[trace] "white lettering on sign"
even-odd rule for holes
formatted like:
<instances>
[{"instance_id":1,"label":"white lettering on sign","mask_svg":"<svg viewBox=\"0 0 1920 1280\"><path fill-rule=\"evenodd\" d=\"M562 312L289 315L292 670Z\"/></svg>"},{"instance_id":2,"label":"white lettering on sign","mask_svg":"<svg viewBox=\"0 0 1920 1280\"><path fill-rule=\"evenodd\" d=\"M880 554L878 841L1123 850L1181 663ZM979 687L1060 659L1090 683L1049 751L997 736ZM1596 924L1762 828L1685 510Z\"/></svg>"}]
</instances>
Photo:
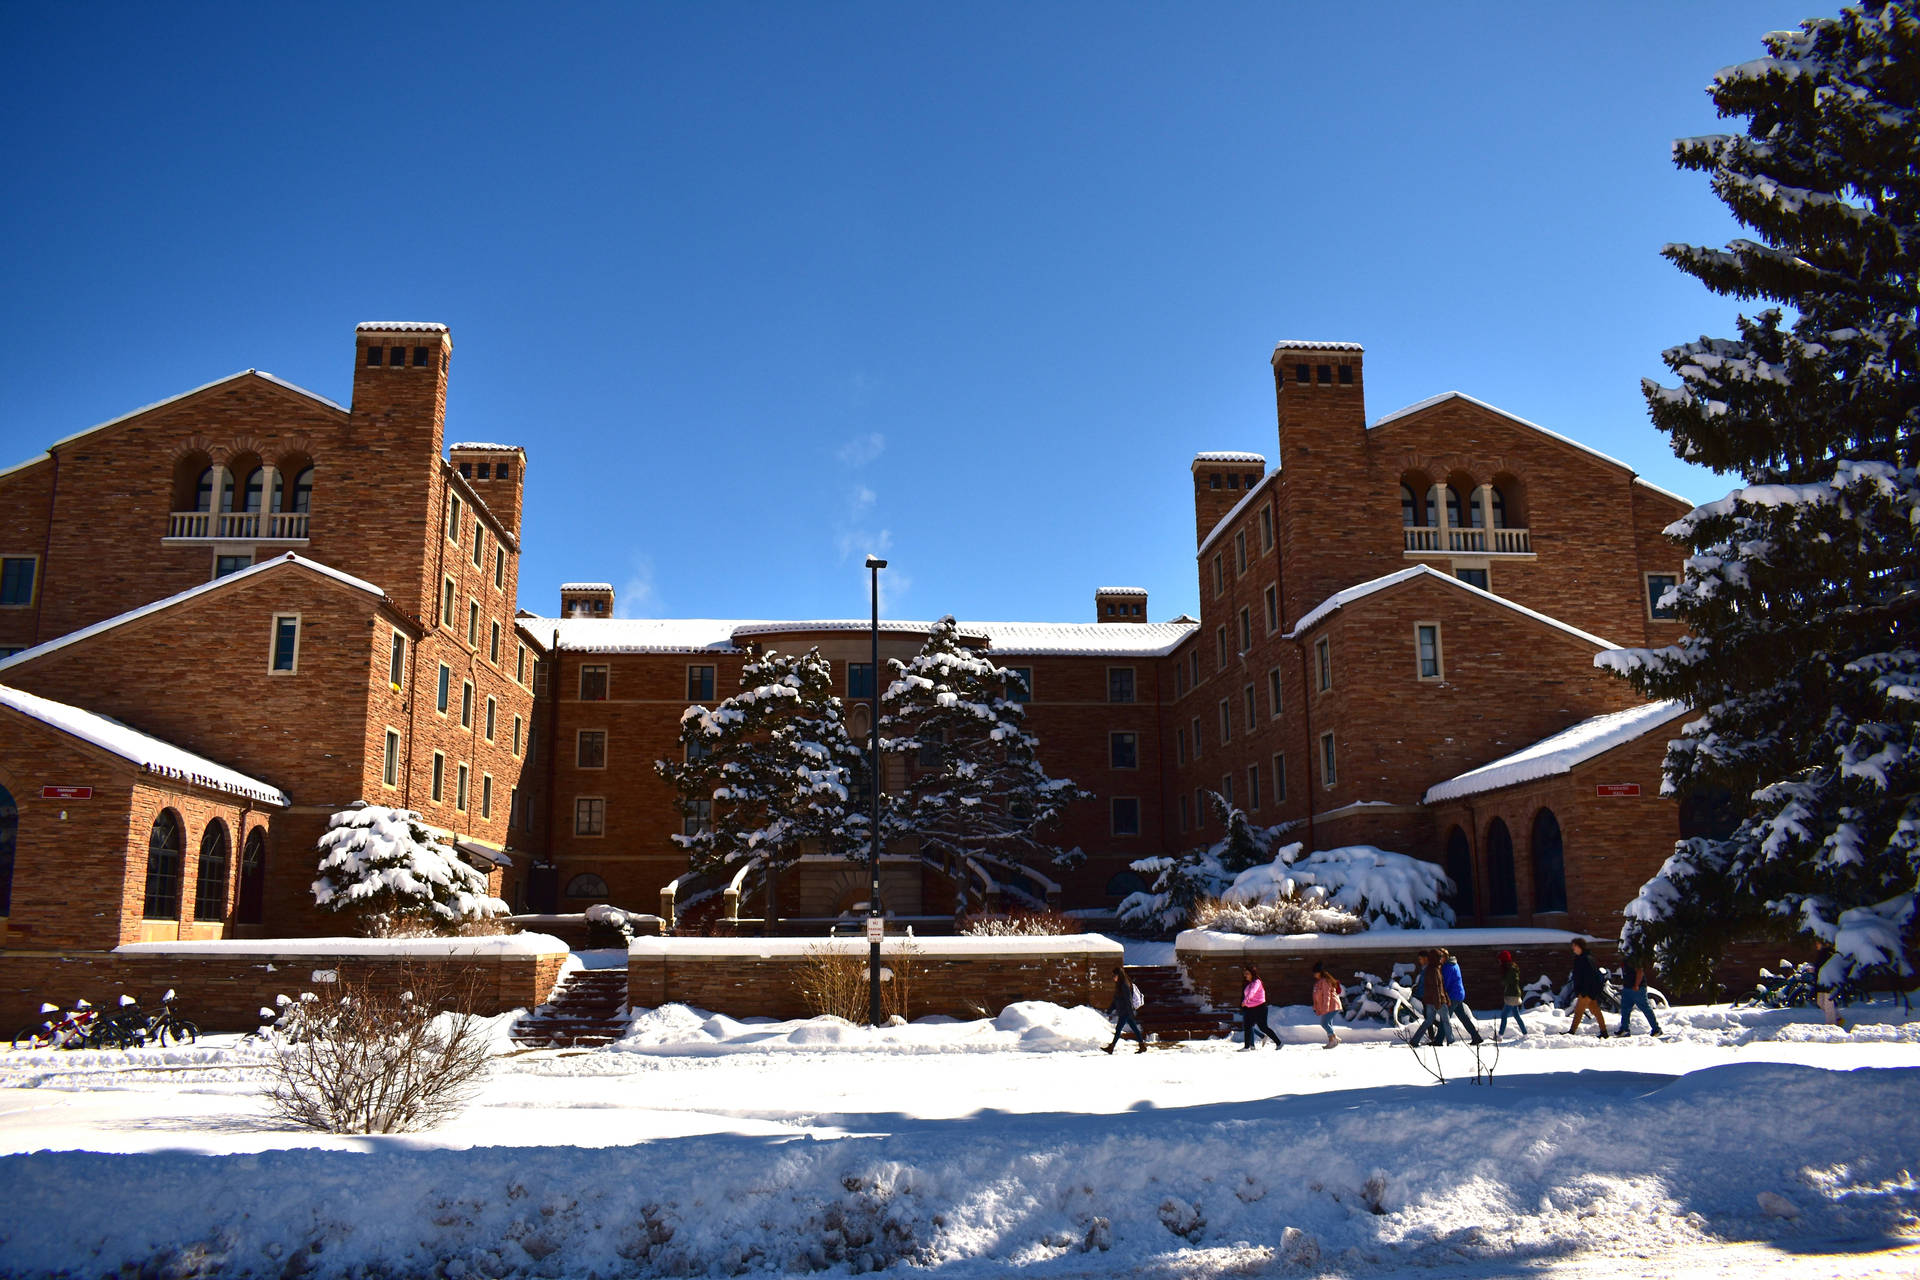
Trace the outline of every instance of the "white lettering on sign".
<instances>
[{"instance_id":1,"label":"white lettering on sign","mask_svg":"<svg viewBox=\"0 0 1920 1280\"><path fill-rule=\"evenodd\" d=\"M90 799L93 795L93 788L88 786L46 785L41 788L41 797L48 799Z\"/></svg>"},{"instance_id":2,"label":"white lettering on sign","mask_svg":"<svg viewBox=\"0 0 1920 1280\"><path fill-rule=\"evenodd\" d=\"M1596 784L1595 793L1597 797L1637 797L1642 793L1639 784L1629 783L1618 783L1616 784Z\"/></svg>"}]
</instances>

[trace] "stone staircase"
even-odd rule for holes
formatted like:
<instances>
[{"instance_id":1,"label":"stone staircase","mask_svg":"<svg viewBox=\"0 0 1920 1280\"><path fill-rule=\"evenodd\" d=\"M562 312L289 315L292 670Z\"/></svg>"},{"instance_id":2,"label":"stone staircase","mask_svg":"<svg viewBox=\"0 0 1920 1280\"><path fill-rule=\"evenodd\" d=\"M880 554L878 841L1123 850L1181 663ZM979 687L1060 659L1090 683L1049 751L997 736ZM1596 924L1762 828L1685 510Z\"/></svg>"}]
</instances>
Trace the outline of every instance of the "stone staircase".
<instances>
[{"instance_id":1,"label":"stone staircase","mask_svg":"<svg viewBox=\"0 0 1920 1280\"><path fill-rule=\"evenodd\" d=\"M1147 1001L1136 1013L1147 1036L1163 1043L1221 1038L1231 1034L1236 1020L1231 1013L1208 1011L1188 987L1178 965L1129 965L1127 971Z\"/></svg>"},{"instance_id":2,"label":"stone staircase","mask_svg":"<svg viewBox=\"0 0 1920 1280\"><path fill-rule=\"evenodd\" d=\"M624 968L577 970L566 976L545 1003L516 1022L510 1037L516 1045L529 1048L601 1047L623 1036L630 1022L627 1010L627 976Z\"/></svg>"}]
</instances>

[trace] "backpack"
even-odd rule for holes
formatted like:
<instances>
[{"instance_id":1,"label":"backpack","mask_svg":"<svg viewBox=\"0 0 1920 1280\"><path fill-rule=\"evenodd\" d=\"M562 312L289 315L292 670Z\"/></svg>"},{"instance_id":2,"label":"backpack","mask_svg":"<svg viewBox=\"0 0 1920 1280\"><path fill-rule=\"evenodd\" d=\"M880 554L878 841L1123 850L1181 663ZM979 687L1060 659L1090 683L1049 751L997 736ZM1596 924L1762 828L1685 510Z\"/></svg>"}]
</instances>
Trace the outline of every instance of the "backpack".
<instances>
[{"instance_id":1,"label":"backpack","mask_svg":"<svg viewBox=\"0 0 1920 1280\"><path fill-rule=\"evenodd\" d=\"M1136 1011L1146 1003L1146 999L1138 987L1130 984L1132 997L1133 1007Z\"/></svg>"}]
</instances>

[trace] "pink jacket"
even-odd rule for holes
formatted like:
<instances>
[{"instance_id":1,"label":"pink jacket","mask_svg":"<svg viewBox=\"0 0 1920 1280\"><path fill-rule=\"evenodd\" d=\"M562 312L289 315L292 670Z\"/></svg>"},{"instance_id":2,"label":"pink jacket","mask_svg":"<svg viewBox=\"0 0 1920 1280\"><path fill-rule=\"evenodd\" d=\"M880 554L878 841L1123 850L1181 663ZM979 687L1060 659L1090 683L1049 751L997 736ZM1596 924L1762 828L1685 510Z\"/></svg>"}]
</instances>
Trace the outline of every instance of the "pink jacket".
<instances>
[{"instance_id":1,"label":"pink jacket","mask_svg":"<svg viewBox=\"0 0 1920 1280\"><path fill-rule=\"evenodd\" d=\"M1312 1002L1315 1015L1323 1016L1341 1009L1341 990L1339 984L1329 975L1324 975L1315 981Z\"/></svg>"},{"instance_id":2,"label":"pink jacket","mask_svg":"<svg viewBox=\"0 0 1920 1280\"><path fill-rule=\"evenodd\" d=\"M1246 984L1243 990L1243 1007L1251 1008L1266 1004L1266 994L1262 982L1257 978Z\"/></svg>"}]
</instances>

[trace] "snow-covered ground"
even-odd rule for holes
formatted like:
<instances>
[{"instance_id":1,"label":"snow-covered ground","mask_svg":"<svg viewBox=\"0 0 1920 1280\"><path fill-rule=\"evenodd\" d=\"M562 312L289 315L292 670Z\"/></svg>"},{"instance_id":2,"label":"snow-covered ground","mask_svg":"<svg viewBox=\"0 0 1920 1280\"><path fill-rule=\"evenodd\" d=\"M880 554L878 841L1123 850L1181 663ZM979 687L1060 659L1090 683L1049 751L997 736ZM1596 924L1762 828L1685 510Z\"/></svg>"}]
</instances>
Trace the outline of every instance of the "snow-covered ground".
<instances>
[{"instance_id":1,"label":"snow-covered ground","mask_svg":"<svg viewBox=\"0 0 1920 1280\"><path fill-rule=\"evenodd\" d=\"M257 1047L228 1036L182 1051L0 1053L0 1274L599 1276L926 1269L967 1277L1019 1266L1038 1276L1734 1275L1893 1276L1920 1272L1920 1025L1887 1006L1864 1010L1850 1033L1824 1027L1810 1011L1672 1010L1665 1040L1565 1038L1565 1014L1538 1015L1531 1038L1502 1047L1491 1087L1474 1085L1470 1049L1443 1050L1441 1085L1381 1028L1326 1051L1305 1007L1274 1011L1287 1050L1246 1052L1224 1042L1104 1056L1108 1024L1095 1011L1029 1004L982 1023L932 1020L876 1032L832 1022L743 1022L671 1006L641 1014L627 1039L609 1050L506 1053L473 1108L430 1135L348 1139L277 1128L258 1099Z\"/></svg>"}]
</instances>

